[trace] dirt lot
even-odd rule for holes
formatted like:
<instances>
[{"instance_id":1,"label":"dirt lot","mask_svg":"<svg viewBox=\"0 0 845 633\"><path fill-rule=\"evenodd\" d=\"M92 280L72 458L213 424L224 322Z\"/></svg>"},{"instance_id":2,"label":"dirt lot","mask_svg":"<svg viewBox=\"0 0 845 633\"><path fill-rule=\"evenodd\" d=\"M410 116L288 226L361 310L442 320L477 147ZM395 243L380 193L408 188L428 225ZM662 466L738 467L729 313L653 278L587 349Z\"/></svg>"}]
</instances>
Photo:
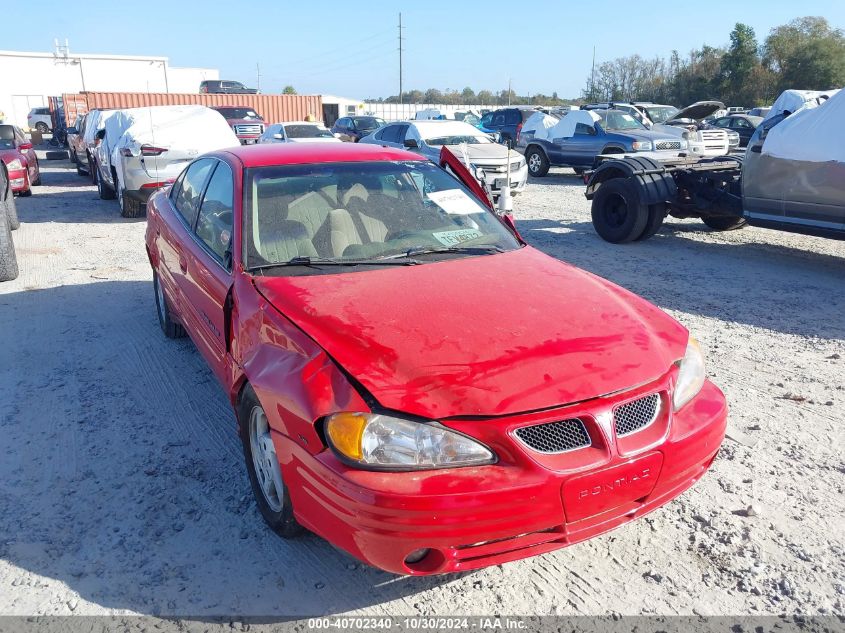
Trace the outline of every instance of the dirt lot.
<instances>
[{"instance_id":1,"label":"dirt lot","mask_svg":"<svg viewBox=\"0 0 845 633\"><path fill-rule=\"evenodd\" d=\"M845 459L842 452L845 404L845 243L756 229L714 234L695 221L672 221L647 243L624 246L605 244L593 233L581 182L564 169L534 183L516 200L518 227L531 244L640 293L682 321L704 344L712 378L725 390L732 408L728 439L710 474L681 498L640 521L592 541L537 558L463 575L421 579L397 577L360 565L314 535L286 542L266 530L251 498L233 418L224 395L189 340L167 341L157 327L150 273L143 246L144 222L120 219L116 203L98 200L95 189L65 163L44 163L44 184L32 198L18 200L22 228L14 234L22 276L0 286L0 456L0 614L82 614L127 613L192 615L367 614L795 614L845 613Z\"/></svg>"}]
</instances>

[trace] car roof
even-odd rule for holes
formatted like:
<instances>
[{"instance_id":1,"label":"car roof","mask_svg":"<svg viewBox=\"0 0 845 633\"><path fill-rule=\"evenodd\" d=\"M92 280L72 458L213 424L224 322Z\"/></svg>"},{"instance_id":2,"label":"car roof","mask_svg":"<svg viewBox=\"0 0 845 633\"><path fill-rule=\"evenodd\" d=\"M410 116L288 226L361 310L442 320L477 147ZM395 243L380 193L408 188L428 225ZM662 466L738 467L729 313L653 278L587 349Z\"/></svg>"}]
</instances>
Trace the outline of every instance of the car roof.
<instances>
[{"instance_id":1,"label":"car roof","mask_svg":"<svg viewBox=\"0 0 845 633\"><path fill-rule=\"evenodd\" d=\"M314 144L302 143L298 144L260 144L236 147L224 150L221 152L237 157L246 168L292 164L379 161L427 161L425 157L408 151L371 144L357 143L312 143Z\"/></svg>"},{"instance_id":2,"label":"car roof","mask_svg":"<svg viewBox=\"0 0 845 633\"><path fill-rule=\"evenodd\" d=\"M415 120L408 123L416 128L419 133L424 137L433 134L451 134L458 135L485 136L485 134L473 126L462 121L450 120Z\"/></svg>"}]
</instances>

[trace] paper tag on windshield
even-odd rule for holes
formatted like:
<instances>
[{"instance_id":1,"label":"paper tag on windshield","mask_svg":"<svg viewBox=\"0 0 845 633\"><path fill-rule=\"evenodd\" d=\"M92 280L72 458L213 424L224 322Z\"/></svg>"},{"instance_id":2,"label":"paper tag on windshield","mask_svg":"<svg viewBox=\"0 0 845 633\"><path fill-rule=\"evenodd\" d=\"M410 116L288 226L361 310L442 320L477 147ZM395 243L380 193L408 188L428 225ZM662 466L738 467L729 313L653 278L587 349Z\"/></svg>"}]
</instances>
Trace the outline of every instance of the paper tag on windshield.
<instances>
[{"instance_id":1,"label":"paper tag on windshield","mask_svg":"<svg viewBox=\"0 0 845 633\"><path fill-rule=\"evenodd\" d=\"M445 246L455 246L474 239L482 237L483 233L475 229L461 229L449 231L436 232L431 235Z\"/></svg>"},{"instance_id":2,"label":"paper tag on windshield","mask_svg":"<svg viewBox=\"0 0 845 633\"><path fill-rule=\"evenodd\" d=\"M468 215L482 212L478 204L463 191L459 189L453 189L428 193L428 198L448 214L457 215Z\"/></svg>"}]
</instances>

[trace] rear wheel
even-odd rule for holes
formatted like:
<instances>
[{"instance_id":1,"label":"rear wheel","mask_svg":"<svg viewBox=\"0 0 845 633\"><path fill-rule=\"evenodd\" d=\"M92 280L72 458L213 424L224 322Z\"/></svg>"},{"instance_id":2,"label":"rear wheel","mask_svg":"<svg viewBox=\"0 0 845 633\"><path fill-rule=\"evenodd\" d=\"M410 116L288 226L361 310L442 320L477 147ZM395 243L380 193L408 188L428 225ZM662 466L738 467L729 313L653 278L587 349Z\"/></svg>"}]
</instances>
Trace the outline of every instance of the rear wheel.
<instances>
[{"instance_id":1,"label":"rear wheel","mask_svg":"<svg viewBox=\"0 0 845 633\"><path fill-rule=\"evenodd\" d=\"M140 201L128 195L128 193L122 187L117 180L118 191L117 196L122 217L129 218L136 218L142 215L143 207Z\"/></svg>"},{"instance_id":2,"label":"rear wheel","mask_svg":"<svg viewBox=\"0 0 845 633\"><path fill-rule=\"evenodd\" d=\"M33 187L34 186L41 186L42 184L42 179L40 169L40 167L36 160L36 167L38 174L36 180L32 182Z\"/></svg>"},{"instance_id":3,"label":"rear wheel","mask_svg":"<svg viewBox=\"0 0 845 633\"><path fill-rule=\"evenodd\" d=\"M14 197L11 191L9 191L8 198L2 202L0 202L0 211L8 220L9 227L12 231L16 230L20 227L20 223L17 211Z\"/></svg>"},{"instance_id":4,"label":"rear wheel","mask_svg":"<svg viewBox=\"0 0 845 633\"><path fill-rule=\"evenodd\" d=\"M549 162L544 152L540 149L536 147L531 147L526 154L526 159L529 175L536 177L543 177L548 173L550 166Z\"/></svg>"},{"instance_id":5,"label":"rear wheel","mask_svg":"<svg viewBox=\"0 0 845 633\"><path fill-rule=\"evenodd\" d=\"M154 272L153 280L157 313L161 329L167 338L183 338L186 334L184 328L178 323L174 321L171 317L168 304L163 291L157 272Z\"/></svg>"},{"instance_id":6,"label":"rear wheel","mask_svg":"<svg viewBox=\"0 0 845 633\"><path fill-rule=\"evenodd\" d=\"M701 219L710 229L717 231L726 231L739 229L746 225L747 222L745 218L736 216L706 216Z\"/></svg>"},{"instance_id":7,"label":"rear wheel","mask_svg":"<svg viewBox=\"0 0 845 633\"><path fill-rule=\"evenodd\" d=\"M640 241L648 239L657 233L661 227L664 220L667 214L666 206L664 203L648 205L648 219L643 233L636 239Z\"/></svg>"},{"instance_id":8,"label":"rear wheel","mask_svg":"<svg viewBox=\"0 0 845 633\"><path fill-rule=\"evenodd\" d=\"M301 534L303 530L294 517L292 504L288 490L283 481L280 465L271 434L268 418L253 389L247 384L238 407L239 425L245 460L250 482L259 511L267 524L282 537L291 538Z\"/></svg>"},{"instance_id":9,"label":"rear wheel","mask_svg":"<svg viewBox=\"0 0 845 633\"><path fill-rule=\"evenodd\" d=\"M100 199L107 200L111 200L115 199L115 191L105 183L105 181L98 174L97 179L97 186L98 192Z\"/></svg>"},{"instance_id":10,"label":"rear wheel","mask_svg":"<svg viewBox=\"0 0 845 633\"><path fill-rule=\"evenodd\" d=\"M49 126L48 126L43 122L37 122L35 126L35 129L39 132L43 134L48 133L49 131Z\"/></svg>"},{"instance_id":11,"label":"rear wheel","mask_svg":"<svg viewBox=\"0 0 845 633\"><path fill-rule=\"evenodd\" d=\"M7 212L8 206L4 203L0 208L0 281L9 281L17 278L19 273L9 219Z\"/></svg>"},{"instance_id":12,"label":"rear wheel","mask_svg":"<svg viewBox=\"0 0 845 633\"><path fill-rule=\"evenodd\" d=\"M649 219L649 208L640 202L638 190L634 182L624 178L614 178L601 184L594 196L592 203L592 222L597 233L605 240L612 243L626 243L637 239L643 234Z\"/></svg>"}]
</instances>

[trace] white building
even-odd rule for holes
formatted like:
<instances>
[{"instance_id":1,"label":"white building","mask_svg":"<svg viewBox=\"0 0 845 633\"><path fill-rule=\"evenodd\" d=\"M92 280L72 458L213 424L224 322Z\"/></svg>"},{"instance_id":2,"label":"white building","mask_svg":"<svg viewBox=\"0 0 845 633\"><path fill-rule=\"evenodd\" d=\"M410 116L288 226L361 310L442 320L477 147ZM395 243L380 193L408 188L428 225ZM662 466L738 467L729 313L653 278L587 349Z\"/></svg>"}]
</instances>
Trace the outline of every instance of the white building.
<instances>
[{"instance_id":1,"label":"white building","mask_svg":"<svg viewBox=\"0 0 845 633\"><path fill-rule=\"evenodd\" d=\"M155 92L188 93L198 92L200 82L205 79L219 79L219 70L207 68L181 68L169 66L168 57L157 57L70 53L66 47L57 47L58 53L0 51L0 112L5 113L5 121L25 127L30 108L48 105L47 97L86 91L123 92Z\"/></svg>"}]
</instances>

